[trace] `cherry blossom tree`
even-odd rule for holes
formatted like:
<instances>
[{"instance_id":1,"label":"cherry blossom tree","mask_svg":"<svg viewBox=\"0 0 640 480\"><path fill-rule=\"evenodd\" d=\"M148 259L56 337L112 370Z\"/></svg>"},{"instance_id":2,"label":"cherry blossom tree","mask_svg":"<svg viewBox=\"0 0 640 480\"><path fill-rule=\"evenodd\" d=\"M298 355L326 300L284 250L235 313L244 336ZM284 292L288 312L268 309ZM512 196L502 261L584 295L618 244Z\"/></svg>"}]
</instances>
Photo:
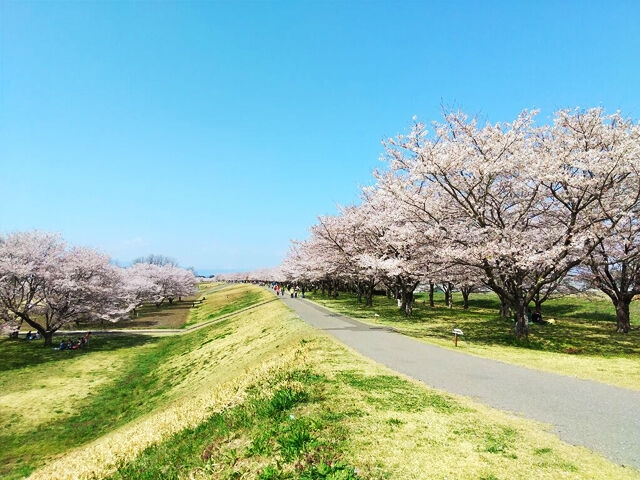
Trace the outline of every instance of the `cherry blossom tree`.
<instances>
[{"instance_id":1,"label":"cherry blossom tree","mask_svg":"<svg viewBox=\"0 0 640 480\"><path fill-rule=\"evenodd\" d=\"M123 276L120 269L110 264L108 257L94 250L86 248L68 247L57 235L39 232L11 233L0 242L0 310L2 318L11 322L24 322L44 336L45 345L52 345L52 335L60 328L70 322L91 318L116 321L128 315L129 308L125 297L121 296Z\"/></svg>"},{"instance_id":2,"label":"cherry blossom tree","mask_svg":"<svg viewBox=\"0 0 640 480\"><path fill-rule=\"evenodd\" d=\"M293 240L291 244L289 250L282 263L282 270L283 276L292 281L306 287L306 289L321 276L321 273L314 270L314 264L311 260L311 258L305 251L307 243Z\"/></svg>"},{"instance_id":3,"label":"cherry blossom tree","mask_svg":"<svg viewBox=\"0 0 640 480\"><path fill-rule=\"evenodd\" d=\"M146 269L150 279L153 284L153 297L149 299L159 307L166 299L171 305L175 299L195 294L197 287L197 280L193 272L170 264L161 265L151 264L146 264Z\"/></svg>"},{"instance_id":4,"label":"cherry blossom tree","mask_svg":"<svg viewBox=\"0 0 640 480\"><path fill-rule=\"evenodd\" d=\"M615 308L617 323L617 331L621 333L628 333L631 327L630 322L630 304L635 295L640 294L640 221L637 214L637 210L632 210L617 221L614 229L605 238L600 238L596 247L591 253L587 263L588 267L587 278L593 286L605 293L611 300Z\"/></svg>"},{"instance_id":5,"label":"cherry blossom tree","mask_svg":"<svg viewBox=\"0 0 640 480\"><path fill-rule=\"evenodd\" d=\"M171 265L172 266L178 266L178 262L173 258L167 256L156 254L151 254L146 256L137 258L133 260L132 264L151 264L159 266Z\"/></svg>"},{"instance_id":6,"label":"cherry blossom tree","mask_svg":"<svg viewBox=\"0 0 640 480\"><path fill-rule=\"evenodd\" d=\"M586 259L599 242L593 231L602 231L604 237L611 224L612 214L624 180L638 173L638 127L618 114L606 116L599 108L587 111L559 111L552 126L535 126L533 113L525 111L512 123L478 125L478 121L460 113L446 114L444 123L434 124L434 134L430 135L423 124L415 124L410 134L389 140L386 145L391 175L379 176L379 187L394 195L408 219L421 223L425 230L439 229L446 233L440 252L454 263L480 270L487 284L514 313L516 335L520 337L528 335L526 307L543 286L555 282Z\"/></svg>"},{"instance_id":7,"label":"cherry blossom tree","mask_svg":"<svg viewBox=\"0 0 640 480\"><path fill-rule=\"evenodd\" d=\"M136 315L136 310L146 302L157 303L161 302L162 298L160 285L156 278L157 265L145 263L136 263L122 271L124 279L123 286L124 295L127 299L132 308L133 314Z\"/></svg>"},{"instance_id":8,"label":"cherry blossom tree","mask_svg":"<svg viewBox=\"0 0 640 480\"><path fill-rule=\"evenodd\" d=\"M279 283L287 281L290 277L283 273L283 267L281 266L270 268L264 268L243 272L232 272L216 274L214 279L218 281L240 283L248 282L249 283L256 283L275 282Z\"/></svg>"},{"instance_id":9,"label":"cherry blossom tree","mask_svg":"<svg viewBox=\"0 0 640 480\"><path fill-rule=\"evenodd\" d=\"M316 249L324 250L322 256L324 261L328 261L332 266L334 278L341 278L355 289L357 301L361 302L364 294L366 306L372 306L373 292L379 273L374 262L370 262L367 256L371 247L372 235L375 236L367 224L367 219L364 205L357 207L340 207L339 215L319 217L319 222L311 230L312 236Z\"/></svg>"}]
</instances>

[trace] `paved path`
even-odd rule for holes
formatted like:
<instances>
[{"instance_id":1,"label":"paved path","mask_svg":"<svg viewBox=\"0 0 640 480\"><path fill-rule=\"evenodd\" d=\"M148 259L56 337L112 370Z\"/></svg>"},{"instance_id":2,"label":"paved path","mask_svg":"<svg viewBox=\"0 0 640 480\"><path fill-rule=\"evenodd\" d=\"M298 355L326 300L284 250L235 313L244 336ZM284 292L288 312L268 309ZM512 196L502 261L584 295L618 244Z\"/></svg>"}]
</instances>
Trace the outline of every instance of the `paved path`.
<instances>
[{"instance_id":1,"label":"paved path","mask_svg":"<svg viewBox=\"0 0 640 480\"><path fill-rule=\"evenodd\" d=\"M599 383L521 367L457 352L418 341L385 327L371 326L335 313L307 300L284 297L282 300L302 318L313 326L327 332L364 355L397 371L412 377L438 389L466 396L490 406L509 411L553 425L558 436L566 442L587 447L604 455L617 463L640 468L640 393Z\"/></svg>"}]
</instances>

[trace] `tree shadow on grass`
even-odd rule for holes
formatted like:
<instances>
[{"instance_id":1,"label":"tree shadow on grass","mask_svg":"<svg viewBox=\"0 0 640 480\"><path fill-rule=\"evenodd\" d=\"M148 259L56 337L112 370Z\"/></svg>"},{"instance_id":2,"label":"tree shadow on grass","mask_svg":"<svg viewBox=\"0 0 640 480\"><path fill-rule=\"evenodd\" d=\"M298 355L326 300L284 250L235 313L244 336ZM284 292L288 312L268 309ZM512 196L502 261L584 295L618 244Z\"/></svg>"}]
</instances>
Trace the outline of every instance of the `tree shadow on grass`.
<instances>
[{"instance_id":1,"label":"tree shadow on grass","mask_svg":"<svg viewBox=\"0 0 640 480\"><path fill-rule=\"evenodd\" d=\"M89 355L96 352L106 352L143 345L156 342L158 338L142 335L120 334L110 334L108 335L92 335L88 346L73 350L60 351L44 346L44 340L14 340L4 339L0 340L0 372L8 371L50 362L63 362L81 355ZM69 337L62 335L54 337L54 344L59 341ZM68 336L75 341L77 336Z\"/></svg>"}]
</instances>

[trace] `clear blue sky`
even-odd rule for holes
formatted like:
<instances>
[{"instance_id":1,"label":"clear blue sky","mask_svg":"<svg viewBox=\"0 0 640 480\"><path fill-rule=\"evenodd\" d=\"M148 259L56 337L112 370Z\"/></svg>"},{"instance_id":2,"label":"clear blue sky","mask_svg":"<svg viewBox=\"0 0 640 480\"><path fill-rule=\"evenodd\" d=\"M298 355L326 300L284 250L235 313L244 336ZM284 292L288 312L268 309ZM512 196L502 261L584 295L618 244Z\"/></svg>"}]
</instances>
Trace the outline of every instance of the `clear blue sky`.
<instances>
[{"instance_id":1,"label":"clear blue sky","mask_svg":"<svg viewBox=\"0 0 640 480\"><path fill-rule=\"evenodd\" d=\"M335 212L335 204L356 201L359 186L371 182L370 170L380 165L381 139L406 130L414 114L424 121L437 120L442 102L496 121L510 120L523 108L539 107L545 116L557 108L601 106L640 117L640 2L541 1L521 2L297 2L277 3L210 2L142 3L114 2L0 2L0 232L39 228L61 232L70 242L98 247L123 262L146 253L168 254L197 269L245 269L279 264L291 238L302 238L316 215Z\"/></svg>"}]
</instances>

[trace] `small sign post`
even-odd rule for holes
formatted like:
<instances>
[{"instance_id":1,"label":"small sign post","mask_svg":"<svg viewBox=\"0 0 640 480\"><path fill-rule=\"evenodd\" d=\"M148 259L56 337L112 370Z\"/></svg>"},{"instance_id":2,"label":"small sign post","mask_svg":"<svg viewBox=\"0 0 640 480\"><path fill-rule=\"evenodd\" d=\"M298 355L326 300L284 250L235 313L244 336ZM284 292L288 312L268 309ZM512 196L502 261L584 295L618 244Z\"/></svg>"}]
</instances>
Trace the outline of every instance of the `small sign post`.
<instances>
[{"instance_id":1,"label":"small sign post","mask_svg":"<svg viewBox=\"0 0 640 480\"><path fill-rule=\"evenodd\" d=\"M454 346L457 347L458 342L458 338L459 334L460 336L464 335L462 331L458 328L457 328L453 330L454 336Z\"/></svg>"}]
</instances>

